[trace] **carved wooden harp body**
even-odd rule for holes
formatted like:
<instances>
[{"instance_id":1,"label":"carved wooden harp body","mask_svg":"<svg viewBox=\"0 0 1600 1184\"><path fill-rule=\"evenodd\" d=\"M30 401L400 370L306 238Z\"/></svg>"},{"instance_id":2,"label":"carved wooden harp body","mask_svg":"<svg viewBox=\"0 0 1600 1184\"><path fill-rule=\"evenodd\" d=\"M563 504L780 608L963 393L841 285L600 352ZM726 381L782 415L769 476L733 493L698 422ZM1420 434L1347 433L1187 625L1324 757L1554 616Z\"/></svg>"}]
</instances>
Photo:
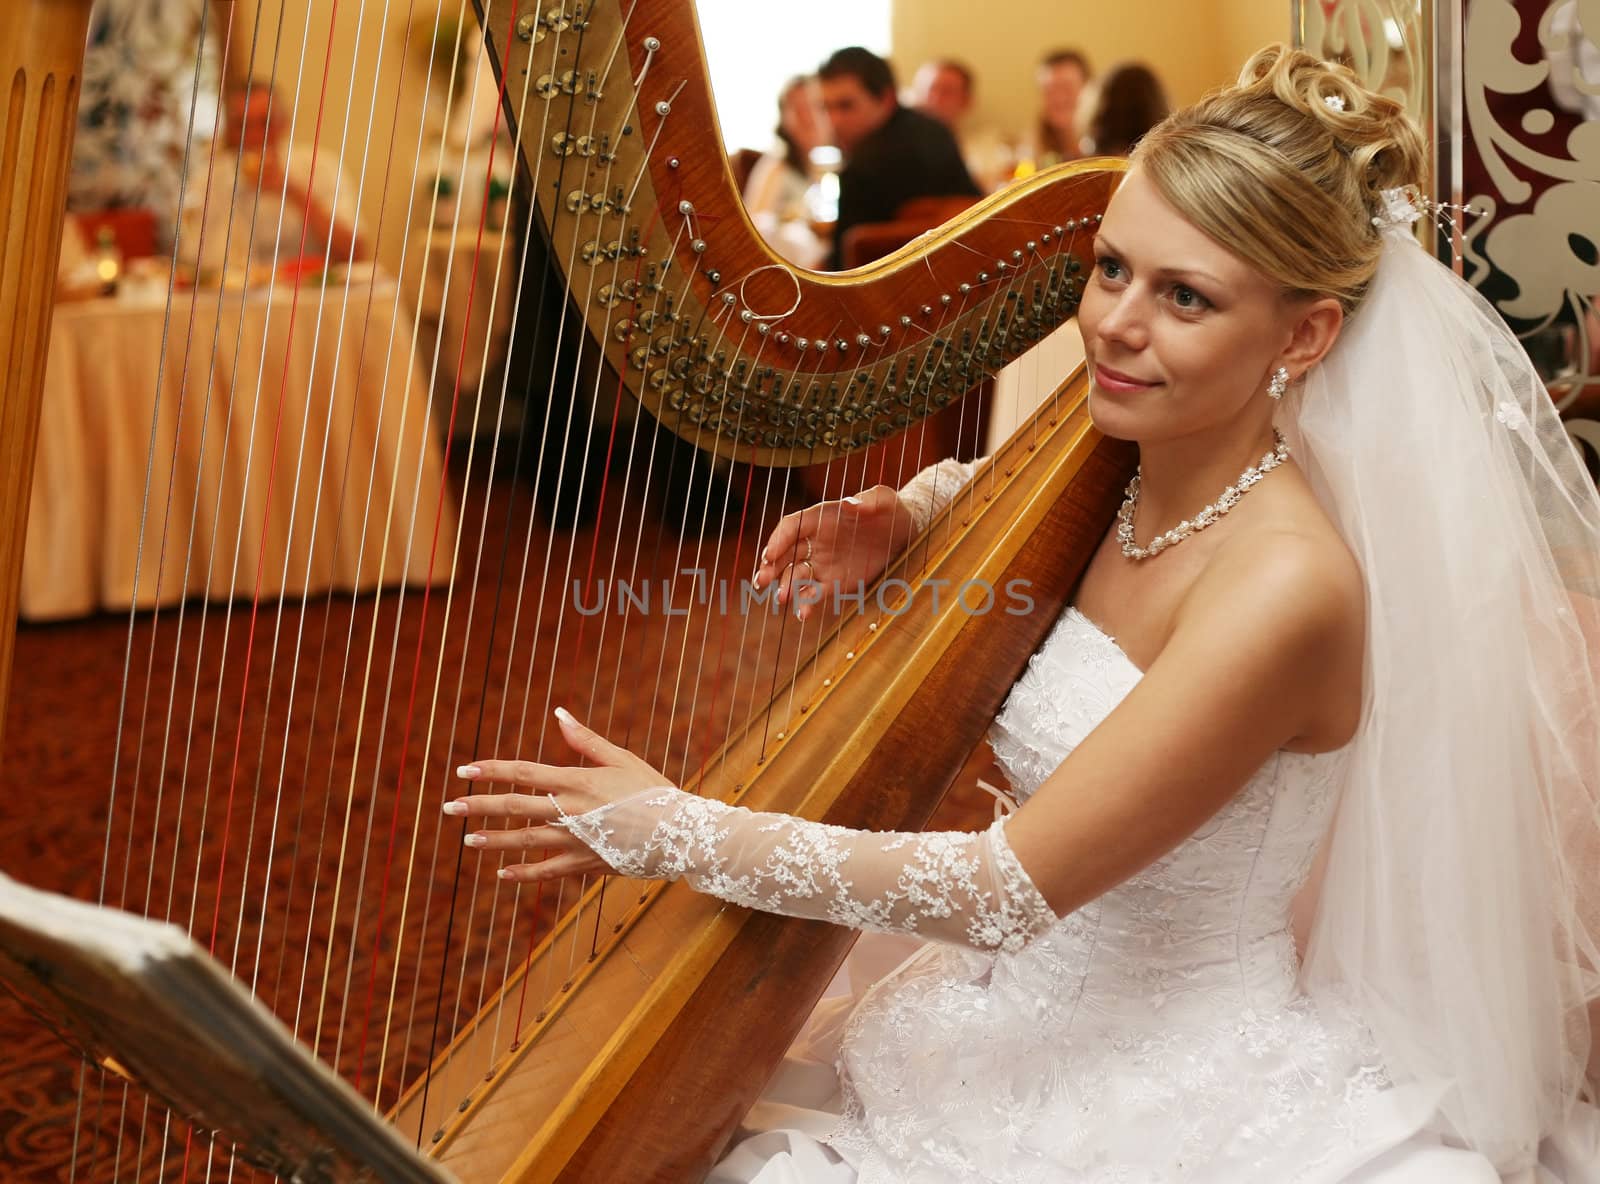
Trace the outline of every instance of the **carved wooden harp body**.
<instances>
[{"instance_id":1,"label":"carved wooden harp body","mask_svg":"<svg viewBox=\"0 0 1600 1184\"><path fill-rule=\"evenodd\" d=\"M852 454L909 430L1032 346L1073 313L1088 268L1090 231L1115 182L1115 171L1070 165L1016 185L877 264L839 277L796 271L777 260L751 228L725 165L693 10L679 0L480 4L486 50L502 82L501 104L536 212L531 256L559 272L566 299L545 310L562 338L587 331L612 373L587 402L624 388L665 427L700 449L763 473L761 534L784 505L780 467L836 460L846 494ZM726 908L685 888L620 881L569 886L557 900L496 890L491 878L434 869L457 855L459 831L436 818L454 763L484 753L483 731L461 728L392 775L380 752L339 750L357 720L340 715L316 724L334 762L382 764L369 798L337 797L339 810L405 819L399 845L414 852L391 876L440 894L360 915L379 895L359 873L297 950L334 994L273 1002L300 1039L354 1080L405 1136L461 1180L697 1180L720 1151L849 948L849 932ZM1130 460L1090 428L1081 376L1046 401L857 606L807 633L785 617L758 614L722 645L674 625L588 652L569 613L552 642L526 621L496 653L470 653L472 672L429 652L412 681L452 684L615 655L619 678L656 684L606 727L611 688L569 705L620 741L629 739L683 786L762 808L884 830L922 827L1060 611L1109 522ZM85 2L28 0L0 14L0 45L10 91L0 144L5 372L0 378L0 557L7 569L0 610L12 613L41 384ZM273 940L273 903L252 923L239 899L210 926L211 951ZM505 584L558 599L574 565L594 562L595 531L556 562ZM760 710L737 721L739 653L767 647ZM307 849L305 865L216 875L237 894L311 876L319 855ZM692 539L685 554L718 575L754 565L745 539L703 563ZM120 1144L98 1162L129 1170L161 1159L159 1144L125 1154ZM247 845L286 861L293 843L270 822ZM554 761L538 722L526 729L516 755ZM499 696L538 717L549 695L522 685ZM363 981L378 983L379 1010L359 1017L350 1001ZM489 628L425 620L418 629L477 640ZM347 610L362 629L384 612L382 594ZM980 591L942 600L917 592L942 579ZM639 547L625 520L600 565ZM451 598L482 558L456 550ZM1028 609L1012 613L995 592L1023 587ZM373 862L397 844L378 827L368 842ZM410 949L430 951L429 975L409 973ZM552 383L546 395L557 424L570 403ZM300 1022L313 1009L339 1027L327 1035ZM349 1047L357 1027L394 1051ZM112 823L137 821L125 791ZM549 479L623 480L597 471ZM162 628L135 614L140 638ZM709 703L691 688L721 686Z\"/></svg>"}]
</instances>

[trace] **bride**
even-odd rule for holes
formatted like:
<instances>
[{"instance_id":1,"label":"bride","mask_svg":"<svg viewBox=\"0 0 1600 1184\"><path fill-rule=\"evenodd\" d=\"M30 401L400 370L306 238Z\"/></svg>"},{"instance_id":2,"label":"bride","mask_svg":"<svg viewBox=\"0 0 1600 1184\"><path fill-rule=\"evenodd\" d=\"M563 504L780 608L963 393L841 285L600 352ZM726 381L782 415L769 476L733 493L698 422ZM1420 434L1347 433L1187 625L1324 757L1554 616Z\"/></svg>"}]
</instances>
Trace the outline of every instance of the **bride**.
<instances>
[{"instance_id":1,"label":"bride","mask_svg":"<svg viewBox=\"0 0 1600 1184\"><path fill-rule=\"evenodd\" d=\"M1080 315L1099 430L1138 443L1141 469L1068 608L1013 689L990 734L1020 808L980 834L883 835L757 814L692 796L560 711L565 737L593 768L481 760L460 774L529 791L464 797L444 809L516 826L468 834L476 848L554 853L499 873L520 882L608 869L639 877L677 878L737 904L932 940L811 1037L749 1120L749 1136L712 1175L715 1181L1202 1181L1250 1184L1600 1179L1600 1115L1583 1103L1587 1004L1597 995L1592 921L1600 834L1594 598L1600 594L1600 505L1516 340L1469 289L1416 246L1424 145L1397 105L1307 54L1268 48L1236 85L1172 117L1142 141L1099 229ZM945 461L898 494L883 487L785 519L766 546L823 581L869 579L971 471ZM757 575L793 596L795 570L770 559ZM1297 896L1311 922L1303 959L1290 923Z\"/></svg>"}]
</instances>

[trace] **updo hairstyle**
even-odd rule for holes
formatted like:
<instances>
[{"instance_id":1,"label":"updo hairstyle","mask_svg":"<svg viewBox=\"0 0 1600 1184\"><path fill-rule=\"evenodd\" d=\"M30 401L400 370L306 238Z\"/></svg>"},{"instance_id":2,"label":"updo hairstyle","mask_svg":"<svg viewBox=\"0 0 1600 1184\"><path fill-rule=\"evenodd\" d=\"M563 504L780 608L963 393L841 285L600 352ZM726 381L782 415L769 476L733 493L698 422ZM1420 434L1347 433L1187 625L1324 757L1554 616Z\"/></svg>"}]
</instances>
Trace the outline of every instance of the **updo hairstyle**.
<instances>
[{"instance_id":1,"label":"updo hairstyle","mask_svg":"<svg viewBox=\"0 0 1600 1184\"><path fill-rule=\"evenodd\" d=\"M1258 51L1245 66L1238 83L1173 114L1141 140L1131 157L1170 205L1192 223L1294 296L1337 298L1347 314L1355 311L1376 269L1381 243L1372 219L1382 207L1381 191L1425 182L1426 154L1422 136L1399 103L1364 88L1349 69L1279 45Z\"/></svg>"}]
</instances>

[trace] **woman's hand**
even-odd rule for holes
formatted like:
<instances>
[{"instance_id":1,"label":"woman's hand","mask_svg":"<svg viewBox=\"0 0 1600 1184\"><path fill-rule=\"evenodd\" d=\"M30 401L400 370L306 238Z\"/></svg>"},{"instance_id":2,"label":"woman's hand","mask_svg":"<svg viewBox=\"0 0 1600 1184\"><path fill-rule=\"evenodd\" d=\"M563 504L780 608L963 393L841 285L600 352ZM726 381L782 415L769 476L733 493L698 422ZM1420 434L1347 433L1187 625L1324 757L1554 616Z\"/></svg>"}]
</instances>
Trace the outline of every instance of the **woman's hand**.
<instances>
[{"instance_id":1,"label":"woman's hand","mask_svg":"<svg viewBox=\"0 0 1600 1184\"><path fill-rule=\"evenodd\" d=\"M914 532L913 518L892 487L879 484L853 497L821 503L782 518L768 539L752 582L758 589L779 580L776 596L780 604L794 603L796 616L803 621L827 601L829 588L853 596L879 575L891 560L910 540Z\"/></svg>"},{"instance_id":2,"label":"woman's hand","mask_svg":"<svg viewBox=\"0 0 1600 1184\"><path fill-rule=\"evenodd\" d=\"M643 760L582 725L563 708L555 712L566 742L591 766L559 766L512 760L480 760L456 770L465 781L510 784L523 792L471 795L443 803L443 813L477 819L505 819L505 828L470 831L463 840L466 845L486 851L529 853L536 862L515 862L499 868L499 878L528 884L568 876L609 873L612 869L575 836L555 822L564 815L575 816L653 788L671 786L670 781Z\"/></svg>"}]
</instances>

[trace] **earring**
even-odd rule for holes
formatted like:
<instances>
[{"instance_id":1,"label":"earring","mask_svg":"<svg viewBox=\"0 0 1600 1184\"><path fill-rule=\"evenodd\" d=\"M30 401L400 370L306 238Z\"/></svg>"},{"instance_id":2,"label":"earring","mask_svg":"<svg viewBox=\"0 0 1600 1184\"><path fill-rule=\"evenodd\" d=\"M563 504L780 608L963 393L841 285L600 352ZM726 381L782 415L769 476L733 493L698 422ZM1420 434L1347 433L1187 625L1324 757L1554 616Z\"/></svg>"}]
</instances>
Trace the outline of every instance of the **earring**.
<instances>
[{"instance_id":1,"label":"earring","mask_svg":"<svg viewBox=\"0 0 1600 1184\"><path fill-rule=\"evenodd\" d=\"M1289 384L1290 376L1287 368L1280 366L1273 373L1270 379L1267 393L1273 400L1281 400L1286 392Z\"/></svg>"}]
</instances>

